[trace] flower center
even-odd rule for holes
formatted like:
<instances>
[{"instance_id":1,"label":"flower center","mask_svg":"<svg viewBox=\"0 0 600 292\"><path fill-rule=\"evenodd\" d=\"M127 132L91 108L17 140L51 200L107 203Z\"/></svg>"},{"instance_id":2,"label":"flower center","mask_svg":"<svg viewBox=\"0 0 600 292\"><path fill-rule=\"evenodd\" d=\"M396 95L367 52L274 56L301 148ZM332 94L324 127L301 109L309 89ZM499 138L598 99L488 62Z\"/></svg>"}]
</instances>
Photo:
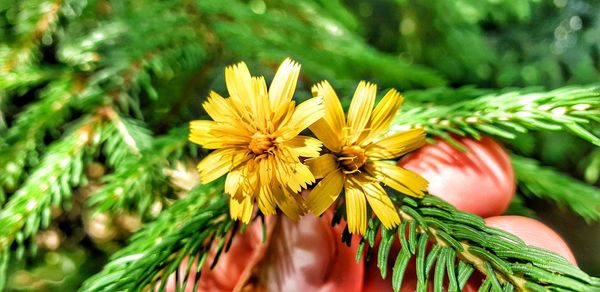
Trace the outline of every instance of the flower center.
<instances>
[{"instance_id":1,"label":"flower center","mask_svg":"<svg viewBox=\"0 0 600 292\"><path fill-rule=\"evenodd\" d=\"M338 156L338 161L346 173L353 173L358 171L365 163L367 159L364 149L357 145L352 145L350 146L344 146Z\"/></svg>"},{"instance_id":2,"label":"flower center","mask_svg":"<svg viewBox=\"0 0 600 292\"><path fill-rule=\"evenodd\" d=\"M273 146L273 140L271 136L260 133L255 133L252 137L252 138L249 144L249 148L254 154L258 155L262 154L268 150Z\"/></svg>"}]
</instances>

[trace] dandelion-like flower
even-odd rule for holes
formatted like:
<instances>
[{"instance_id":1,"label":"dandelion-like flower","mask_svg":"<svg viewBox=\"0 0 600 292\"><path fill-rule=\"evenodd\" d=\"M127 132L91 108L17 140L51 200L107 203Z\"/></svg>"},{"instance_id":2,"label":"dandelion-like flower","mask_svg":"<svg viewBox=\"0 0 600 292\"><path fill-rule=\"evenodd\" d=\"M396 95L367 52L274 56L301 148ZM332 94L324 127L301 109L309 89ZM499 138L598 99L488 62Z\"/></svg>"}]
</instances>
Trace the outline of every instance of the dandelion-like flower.
<instances>
[{"instance_id":1,"label":"dandelion-like flower","mask_svg":"<svg viewBox=\"0 0 600 292\"><path fill-rule=\"evenodd\" d=\"M394 134L384 138L378 139L387 129L403 101L403 97L395 89L389 90L373 110L376 97L377 86L366 82L360 82L354 94L346 119L338 97L329 83L325 81L313 87L312 91L314 95L323 97L326 111L324 118L313 124L310 129L330 152L319 157L305 161L317 179L323 178L311 192L306 201L307 206L314 215L321 215L335 201L344 188L348 227L351 233L365 234L367 224L367 202L385 227L390 228L399 224L400 219L394 205L381 184L382 183L398 191L411 196L422 197L428 185L427 181L415 173L385 161L397 158L425 144L425 135L423 129L415 129Z\"/></svg>"},{"instance_id":2,"label":"dandelion-like flower","mask_svg":"<svg viewBox=\"0 0 600 292\"><path fill-rule=\"evenodd\" d=\"M263 214L274 214L278 206L289 218L296 219L307 211L299 192L309 184L314 183L315 179L308 167L301 163L300 157L318 157L322 143L315 138L299 135L300 132L325 115L321 97L314 97L296 106L292 100L301 66L287 58L279 67L268 90L263 77L252 77L244 62L225 68L226 83L230 98L225 98L212 91L203 106L213 120L199 120L190 122L191 131L189 139L207 149L216 149L202 160L197 166L202 183L208 183L228 173L225 182L225 193L230 196L230 213L232 218L241 220L246 223L250 221L255 201Z\"/></svg>"}]
</instances>

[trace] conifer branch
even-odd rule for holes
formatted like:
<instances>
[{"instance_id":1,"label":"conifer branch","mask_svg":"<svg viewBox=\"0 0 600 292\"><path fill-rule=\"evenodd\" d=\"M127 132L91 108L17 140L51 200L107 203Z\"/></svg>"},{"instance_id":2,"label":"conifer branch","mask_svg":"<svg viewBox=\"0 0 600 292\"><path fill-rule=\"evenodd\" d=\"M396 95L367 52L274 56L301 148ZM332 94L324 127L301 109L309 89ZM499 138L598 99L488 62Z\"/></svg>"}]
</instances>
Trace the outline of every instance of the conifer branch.
<instances>
[{"instance_id":1,"label":"conifer branch","mask_svg":"<svg viewBox=\"0 0 600 292\"><path fill-rule=\"evenodd\" d=\"M110 164L117 165L115 172L103 178L104 185L91 195L88 202L102 212L122 210L129 211L137 211L140 216L145 217L152 203L161 199L164 193L169 191L167 178L163 170L169 166L169 158L180 153L186 143L187 127L173 129L169 134L154 139L151 146L142 150L139 155L123 154L118 154L121 148L119 141L115 142L112 140L118 140L119 135L113 135L111 131L104 135L106 139L104 150L107 154L108 160L114 162Z\"/></svg>"},{"instance_id":2,"label":"conifer branch","mask_svg":"<svg viewBox=\"0 0 600 292\"><path fill-rule=\"evenodd\" d=\"M73 189L85 183L83 169L88 151L88 146L92 144L97 130L97 118L93 117L82 118L77 127L61 140L50 145L48 152L35 170L16 193L10 197L7 203L0 212L0 251L8 249L15 238L21 247L25 239L35 235L39 228L47 227L51 219L51 207L68 204L63 200L72 196Z\"/></svg>"},{"instance_id":3,"label":"conifer branch","mask_svg":"<svg viewBox=\"0 0 600 292\"><path fill-rule=\"evenodd\" d=\"M70 76L57 79L49 84L41 94L39 102L31 104L26 110L21 113L15 121L13 126L9 128L5 136L0 139L0 149L4 155L0 156L0 188L7 190L12 190L20 183L20 179L28 164L37 160L37 151L41 146L44 135L49 131L55 131L63 123L70 113L69 108L76 100L76 96L81 92L81 84Z\"/></svg>"},{"instance_id":4,"label":"conifer branch","mask_svg":"<svg viewBox=\"0 0 600 292\"><path fill-rule=\"evenodd\" d=\"M549 199L560 205L565 205L581 216L588 222L596 221L600 220L600 189L577 180L548 167L541 166L538 161L512 154L511 158L512 164L518 180L519 188L524 195Z\"/></svg>"},{"instance_id":5,"label":"conifer branch","mask_svg":"<svg viewBox=\"0 0 600 292\"><path fill-rule=\"evenodd\" d=\"M14 92L19 93L19 90L23 90L31 87L44 81L51 79L56 79L56 75L61 75L61 72L58 70L47 68L28 68L23 70L4 73L0 76L0 92L6 92L4 93Z\"/></svg>"},{"instance_id":6,"label":"conifer branch","mask_svg":"<svg viewBox=\"0 0 600 292\"><path fill-rule=\"evenodd\" d=\"M8 264L10 259L10 249L4 249L0 254L0 290L4 291L4 287L7 279L6 275L7 273Z\"/></svg>"},{"instance_id":7,"label":"conifer branch","mask_svg":"<svg viewBox=\"0 0 600 292\"><path fill-rule=\"evenodd\" d=\"M427 196L421 200L403 197L399 211L403 221L400 226L392 230L383 229L379 220L371 219L365 235L358 248L357 259L361 257L366 249L367 259L376 260L384 278L388 276L388 262L394 260L391 276L394 290L399 292L409 260L414 257L416 261L418 290L424 292L432 279L435 291L442 291L444 286L453 291L462 289L475 270L485 276L484 289L487 285L507 291L538 290L586 291L600 288L599 280L588 275L562 257L551 252L526 245L517 237L504 231L486 226L484 220L477 216L457 210L447 203L433 196ZM114 256L102 272L89 279L84 285L83 291L105 291L150 289L154 287L164 287L167 277L178 270L183 259L190 256L189 262L199 260L198 266L188 265L184 273L179 270L177 283L184 282L191 268L197 274L206 263L206 257L211 245L218 247L217 253L223 252L227 234L234 226L227 215L227 199L222 194L222 182L196 188L187 196L162 213L156 221L149 224L134 236L127 247ZM391 245L397 240L402 247L395 260L390 258ZM378 250L373 250L378 233L382 233ZM368 255L377 252L376 258ZM429 250L428 243L434 244Z\"/></svg>"},{"instance_id":8,"label":"conifer branch","mask_svg":"<svg viewBox=\"0 0 600 292\"><path fill-rule=\"evenodd\" d=\"M406 128L423 127L429 134L442 137L462 149L462 146L454 141L449 134L468 135L479 138L482 133L513 139L516 137L515 133L524 133L530 130L548 130L552 131L563 130L568 131L600 147L600 138L584 128L592 123L600 122L600 90L596 85L586 87L566 87L547 92L528 93L522 94L518 91L487 95L449 105L435 105L415 107L406 111L401 111L396 117L391 128L392 132L402 130Z\"/></svg>"},{"instance_id":9,"label":"conifer branch","mask_svg":"<svg viewBox=\"0 0 600 292\"><path fill-rule=\"evenodd\" d=\"M206 25L213 32L220 45L226 49L235 48L235 54L240 54L247 59L263 58L269 60L278 60L290 56L302 63L306 74L321 79L334 78L339 81L337 85L348 89L354 86L355 81L366 76L375 76L383 85L407 88L418 88L445 85L447 81L435 71L419 65L413 64L399 56L387 54L375 50L342 23L355 21L350 15L340 18L340 12L324 11L324 7L335 7L335 4L321 4L317 1L306 1L301 3L291 0L270 3L269 9L261 13L260 18L256 18L251 8L251 4L239 1L220 1L216 2L198 1L198 9L201 16L208 21ZM280 13L285 10L288 16L285 22L280 21ZM261 35L261 38L248 38L247 35ZM245 44L243 52L237 49L241 44ZM335 61L337 66L329 66L330 61ZM284 37L290 35L294 38Z\"/></svg>"},{"instance_id":10,"label":"conifer branch","mask_svg":"<svg viewBox=\"0 0 600 292\"><path fill-rule=\"evenodd\" d=\"M109 166L117 167L131 155L136 158L140 158L141 152L148 149L152 140L151 131L145 127L141 121L125 117L120 115L110 106L101 107L101 112L106 117L109 122L109 126L105 127L102 137L105 145L104 150L107 157Z\"/></svg>"},{"instance_id":11,"label":"conifer branch","mask_svg":"<svg viewBox=\"0 0 600 292\"><path fill-rule=\"evenodd\" d=\"M592 184L597 183L600 179L600 148L596 148L586 157L584 159L586 165L584 172L584 180L588 183Z\"/></svg>"},{"instance_id":12,"label":"conifer branch","mask_svg":"<svg viewBox=\"0 0 600 292\"><path fill-rule=\"evenodd\" d=\"M21 25L20 32L21 37L18 41L15 47L11 48L5 56L0 53L0 71L4 74L14 70L22 65L26 65L32 62L36 59L38 53L37 48L43 36L55 29L61 7L63 0L55 0L51 1L23 1L16 5L20 5L19 18L25 21L18 23Z\"/></svg>"},{"instance_id":13,"label":"conifer branch","mask_svg":"<svg viewBox=\"0 0 600 292\"><path fill-rule=\"evenodd\" d=\"M368 248L367 255L374 251L368 251L374 247L377 233L381 231L381 239L377 255L377 262L383 278L387 276L387 263L390 259L390 248L396 239L402 246L396 258L392 274L392 284L395 291L399 291L407 264L412 257L416 257L417 291L426 291L431 279L436 291L442 291L444 282L449 290L461 290L472 272L472 268L464 268L471 266L485 276L485 282L492 286L494 291L527 291L531 290L538 291L556 290L569 291L588 291L600 288L598 280L588 275L562 257L548 251L524 244L522 240L513 235L495 228L488 227L480 217L456 209L442 200L432 196L428 196L418 201L407 197L403 198L399 212L403 220L402 224L393 230L382 228L377 220L371 220L366 234L360 244L357 259L361 256L364 249ZM427 249L427 242L433 242L432 249Z\"/></svg>"},{"instance_id":14,"label":"conifer branch","mask_svg":"<svg viewBox=\"0 0 600 292\"><path fill-rule=\"evenodd\" d=\"M405 97L405 104L402 108L417 107L423 106L423 104L442 105L450 105L467 100L474 99L486 95L494 93L494 90L479 88L472 86L464 86L459 88L441 87L436 87L418 90L409 90L402 93Z\"/></svg>"},{"instance_id":15,"label":"conifer branch","mask_svg":"<svg viewBox=\"0 0 600 292\"><path fill-rule=\"evenodd\" d=\"M217 242L223 242L235 224L228 215L228 202L227 197L223 195L222 180L208 185L202 185L192 189L186 197L178 201L168 209L161 213L157 220L148 224L131 238L129 245L112 256L111 260L100 273L88 279L80 291L130 291L151 290L155 287L164 287L169 275L177 271L182 260L187 256L191 264L195 260L200 261L195 269L199 269L204 265L212 243ZM223 252L224 247L222 243L215 252ZM187 273L177 275L181 277L186 277ZM193 268L189 264L187 270Z\"/></svg>"}]
</instances>

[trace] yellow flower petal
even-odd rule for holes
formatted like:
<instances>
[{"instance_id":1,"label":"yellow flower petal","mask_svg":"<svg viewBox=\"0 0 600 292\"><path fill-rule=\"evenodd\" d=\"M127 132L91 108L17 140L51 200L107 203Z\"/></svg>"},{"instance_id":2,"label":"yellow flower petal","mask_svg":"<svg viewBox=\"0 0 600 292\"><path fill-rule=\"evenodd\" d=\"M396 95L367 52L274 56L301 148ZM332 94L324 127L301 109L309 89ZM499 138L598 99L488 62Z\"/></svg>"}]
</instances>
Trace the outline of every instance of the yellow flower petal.
<instances>
[{"instance_id":1,"label":"yellow flower petal","mask_svg":"<svg viewBox=\"0 0 600 292\"><path fill-rule=\"evenodd\" d=\"M235 127L234 125L210 121L199 120L197 121L192 121L190 125L190 141L199 144L206 149L216 149L228 147L237 147L246 148L251 139L248 133L245 129Z\"/></svg>"},{"instance_id":2,"label":"yellow flower petal","mask_svg":"<svg viewBox=\"0 0 600 292\"><path fill-rule=\"evenodd\" d=\"M323 118L311 126L311 130L319 139L323 141L326 147L333 151L339 151L341 144L341 139L340 139L345 123L345 118L342 106L337 95L331 86L327 81L324 81L312 87L313 96L321 96L323 99L323 103L325 107L326 114Z\"/></svg>"},{"instance_id":3,"label":"yellow flower petal","mask_svg":"<svg viewBox=\"0 0 600 292\"><path fill-rule=\"evenodd\" d=\"M400 192L411 196L420 198L424 196L424 192L427 190L428 182L418 174L393 164L380 161L376 161L374 164L375 170L373 173L379 181Z\"/></svg>"},{"instance_id":4,"label":"yellow flower petal","mask_svg":"<svg viewBox=\"0 0 600 292\"><path fill-rule=\"evenodd\" d=\"M306 136L297 136L283 143L297 153L298 156L307 157L318 157L321 150L322 143L318 140L314 138Z\"/></svg>"},{"instance_id":5,"label":"yellow flower petal","mask_svg":"<svg viewBox=\"0 0 600 292\"><path fill-rule=\"evenodd\" d=\"M362 145L365 145L371 142L374 137L384 134L385 129L386 131L403 102L403 97L394 89L390 89L374 109L368 124L369 131L364 134L359 138L358 143Z\"/></svg>"},{"instance_id":6,"label":"yellow flower petal","mask_svg":"<svg viewBox=\"0 0 600 292\"><path fill-rule=\"evenodd\" d=\"M327 81L323 81L312 88L314 96L319 96L323 97L326 110L327 114L324 118L329 124L333 131L338 132L338 133L342 131L345 125L345 118L343 108L337 95L335 91Z\"/></svg>"},{"instance_id":7,"label":"yellow flower petal","mask_svg":"<svg viewBox=\"0 0 600 292\"><path fill-rule=\"evenodd\" d=\"M271 111L270 107L268 94L264 77L260 76L261 77L252 77L252 84L254 92L253 108L254 114L254 121L259 129L264 132L272 132L274 129L271 119Z\"/></svg>"},{"instance_id":8,"label":"yellow flower petal","mask_svg":"<svg viewBox=\"0 0 600 292\"><path fill-rule=\"evenodd\" d=\"M214 121L223 122L235 122L239 120L240 116L229 100L224 98L217 93L213 91L211 91L208 98L202 105L205 110Z\"/></svg>"},{"instance_id":9,"label":"yellow flower petal","mask_svg":"<svg viewBox=\"0 0 600 292\"><path fill-rule=\"evenodd\" d=\"M272 182L273 172L273 168L277 166L274 165L274 159L271 157L265 157L267 158L255 159L252 163L257 163L258 167L258 176L260 180L260 185L270 185Z\"/></svg>"},{"instance_id":10,"label":"yellow flower petal","mask_svg":"<svg viewBox=\"0 0 600 292\"><path fill-rule=\"evenodd\" d=\"M189 140L194 143L201 145L207 149L216 149L225 147L225 145L216 137L210 133L211 129L217 125L214 121L202 120L197 120L190 122L190 131Z\"/></svg>"},{"instance_id":11,"label":"yellow flower petal","mask_svg":"<svg viewBox=\"0 0 600 292\"><path fill-rule=\"evenodd\" d=\"M311 191L306 200L306 204L308 208L315 216L319 216L333 204L338 197L344 185L345 177L341 171L332 171L320 181L312 191Z\"/></svg>"},{"instance_id":12,"label":"yellow flower petal","mask_svg":"<svg viewBox=\"0 0 600 292\"><path fill-rule=\"evenodd\" d=\"M286 215L293 220L299 220L300 216L306 213L306 208L304 205L302 198L299 194L279 185L275 185L271 190L275 201L277 205L282 211Z\"/></svg>"},{"instance_id":13,"label":"yellow flower petal","mask_svg":"<svg viewBox=\"0 0 600 292\"><path fill-rule=\"evenodd\" d=\"M288 105L291 100L295 90L301 66L297 63L290 59L285 59L278 69L271 83L269 90L269 97L271 108L274 114L274 120L277 121L284 116L288 109Z\"/></svg>"},{"instance_id":14,"label":"yellow flower petal","mask_svg":"<svg viewBox=\"0 0 600 292\"><path fill-rule=\"evenodd\" d=\"M260 166L259 162L255 159L250 158L238 167L241 171L241 175L243 179L241 186L242 189L235 194L235 198L239 200L246 197L251 197L255 198L259 192L259 188L261 184L260 177Z\"/></svg>"},{"instance_id":15,"label":"yellow flower petal","mask_svg":"<svg viewBox=\"0 0 600 292\"><path fill-rule=\"evenodd\" d=\"M224 192L228 195L232 197L237 197L238 191L239 190L244 178L242 174L241 168L237 167L239 168L233 169L235 170L230 171L226 177L224 189Z\"/></svg>"},{"instance_id":16,"label":"yellow flower petal","mask_svg":"<svg viewBox=\"0 0 600 292\"><path fill-rule=\"evenodd\" d=\"M253 209L253 205L251 197L247 197L241 201L239 201L233 198L230 198L230 216L235 220L240 220L245 223L249 223L252 213Z\"/></svg>"},{"instance_id":17,"label":"yellow flower petal","mask_svg":"<svg viewBox=\"0 0 600 292\"><path fill-rule=\"evenodd\" d=\"M336 155L330 154L324 154L324 155L317 157L305 160L305 165L307 165L313 174L316 179L324 178L330 172L338 169L338 164Z\"/></svg>"},{"instance_id":18,"label":"yellow flower petal","mask_svg":"<svg viewBox=\"0 0 600 292\"><path fill-rule=\"evenodd\" d=\"M375 160L388 159L393 159L403 155L424 145L425 143L425 135L424 130L419 128L420 129L413 129L395 134L373 143L366 147L366 155Z\"/></svg>"},{"instance_id":19,"label":"yellow flower petal","mask_svg":"<svg viewBox=\"0 0 600 292\"><path fill-rule=\"evenodd\" d=\"M197 166L200 175L200 179L203 184L211 182L220 177L241 163L248 158L247 153L234 148L225 148L214 151L205 157Z\"/></svg>"},{"instance_id":20,"label":"yellow flower petal","mask_svg":"<svg viewBox=\"0 0 600 292\"><path fill-rule=\"evenodd\" d=\"M235 108L231 98L224 99L225 105L231 110L226 115L234 118L225 119L222 121L217 121L218 124L227 126L229 130L230 129L234 129L234 133L244 133L244 135L249 135L252 133L256 132L256 128L253 122L255 120L253 116L246 112L240 114Z\"/></svg>"},{"instance_id":21,"label":"yellow flower petal","mask_svg":"<svg viewBox=\"0 0 600 292\"><path fill-rule=\"evenodd\" d=\"M369 182L361 181L360 185L363 190L367 200L373 211L385 227L389 229L396 226L400 223L400 218L398 213L394 205L389 197L381 185L376 181Z\"/></svg>"},{"instance_id":22,"label":"yellow flower petal","mask_svg":"<svg viewBox=\"0 0 600 292\"><path fill-rule=\"evenodd\" d=\"M266 215L274 215L276 212L275 208L276 206L275 198L273 196L270 185L261 185L259 189L258 199L257 197L258 206L262 213Z\"/></svg>"},{"instance_id":23,"label":"yellow flower petal","mask_svg":"<svg viewBox=\"0 0 600 292\"><path fill-rule=\"evenodd\" d=\"M323 144L326 148L334 152L339 152L342 146L342 142L340 137L341 135L336 132L334 132L328 124L325 119L320 119L311 125L309 128L313 133Z\"/></svg>"},{"instance_id":24,"label":"yellow flower petal","mask_svg":"<svg viewBox=\"0 0 600 292\"><path fill-rule=\"evenodd\" d=\"M225 77L226 85L232 101L238 112L242 113L247 112L251 104L250 101L254 99L253 91L252 88L251 75L248 68L244 62L237 63L239 64L226 67L225 72Z\"/></svg>"},{"instance_id":25,"label":"yellow flower petal","mask_svg":"<svg viewBox=\"0 0 600 292\"><path fill-rule=\"evenodd\" d=\"M255 96L263 96L268 97L268 92L266 82L263 76L260 76L256 77L252 77L252 86L254 93ZM267 103L267 108L270 108L268 101Z\"/></svg>"},{"instance_id":26,"label":"yellow flower petal","mask_svg":"<svg viewBox=\"0 0 600 292\"><path fill-rule=\"evenodd\" d=\"M298 135L302 131L323 117L325 113L321 97L315 97L304 102L297 106L290 119L283 122L279 131L284 140L288 140Z\"/></svg>"},{"instance_id":27,"label":"yellow flower petal","mask_svg":"<svg viewBox=\"0 0 600 292\"><path fill-rule=\"evenodd\" d=\"M367 212L366 201L364 193L358 188L353 184L347 181L345 185L345 192L346 214L348 226L350 233L357 233L361 235L365 235L367 224Z\"/></svg>"},{"instance_id":28,"label":"yellow flower petal","mask_svg":"<svg viewBox=\"0 0 600 292\"><path fill-rule=\"evenodd\" d=\"M351 132L349 143L354 143L363 132L370 118L375 100L377 87L376 85L367 82L361 81L358 86L355 92L348 111L347 124Z\"/></svg>"},{"instance_id":29,"label":"yellow flower petal","mask_svg":"<svg viewBox=\"0 0 600 292\"><path fill-rule=\"evenodd\" d=\"M309 168L301 163L296 163L298 164L294 165L288 173L289 175L286 177L279 177L283 181L287 181L287 186L294 192L299 192L303 189L307 188L309 183L314 183L315 179L311 172L310 172Z\"/></svg>"}]
</instances>

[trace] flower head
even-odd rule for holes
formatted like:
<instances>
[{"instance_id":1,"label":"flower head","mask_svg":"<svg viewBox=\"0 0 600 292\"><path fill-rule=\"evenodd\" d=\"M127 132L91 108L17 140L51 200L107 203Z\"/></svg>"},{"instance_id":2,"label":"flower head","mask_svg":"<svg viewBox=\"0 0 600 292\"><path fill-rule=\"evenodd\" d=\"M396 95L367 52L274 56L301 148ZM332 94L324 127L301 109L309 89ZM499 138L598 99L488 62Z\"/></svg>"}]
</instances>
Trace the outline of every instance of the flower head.
<instances>
[{"instance_id":1,"label":"flower head","mask_svg":"<svg viewBox=\"0 0 600 292\"><path fill-rule=\"evenodd\" d=\"M415 129L378 139L385 132L403 101L402 97L395 89L389 90L374 109L377 86L366 82L360 82L355 92L346 118L337 95L330 85L325 81L313 87L313 95L323 96L326 113L324 117L309 128L323 143L330 152L319 157L305 161L317 179L323 178L311 192L306 201L307 207L316 215L322 214L337 198L344 188L347 219L350 232L364 234L367 226L367 202L386 228L396 226L400 221L399 215L381 183L407 195L422 197L428 182L417 174L385 161L397 158L425 144L425 135L423 129Z\"/></svg>"},{"instance_id":2,"label":"flower head","mask_svg":"<svg viewBox=\"0 0 600 292\"><path fill-rule=\"evenodd\" d=\"M263 77L252 77L247 67L243 62L225 69L225 78L230 97L225 98L212 91L203 106L213 120L202 120L192 121L189 139L207 149L216 149L202 160L197 166L202 183L208 183L228 173L225 182L225 193L230 196L230 213L233 218L249 222L255 201L263 214L274 214L277 206L289 217L296 219L307 211L299 191L316 180L308 168L300 162L300 157L318 157L322 143L314 138L299 135L300 132L325 115L321 97L312 98L297 106L292 99L301 66L287 58L279 67L268 90Z\"/></svg>"}]
</instances>

